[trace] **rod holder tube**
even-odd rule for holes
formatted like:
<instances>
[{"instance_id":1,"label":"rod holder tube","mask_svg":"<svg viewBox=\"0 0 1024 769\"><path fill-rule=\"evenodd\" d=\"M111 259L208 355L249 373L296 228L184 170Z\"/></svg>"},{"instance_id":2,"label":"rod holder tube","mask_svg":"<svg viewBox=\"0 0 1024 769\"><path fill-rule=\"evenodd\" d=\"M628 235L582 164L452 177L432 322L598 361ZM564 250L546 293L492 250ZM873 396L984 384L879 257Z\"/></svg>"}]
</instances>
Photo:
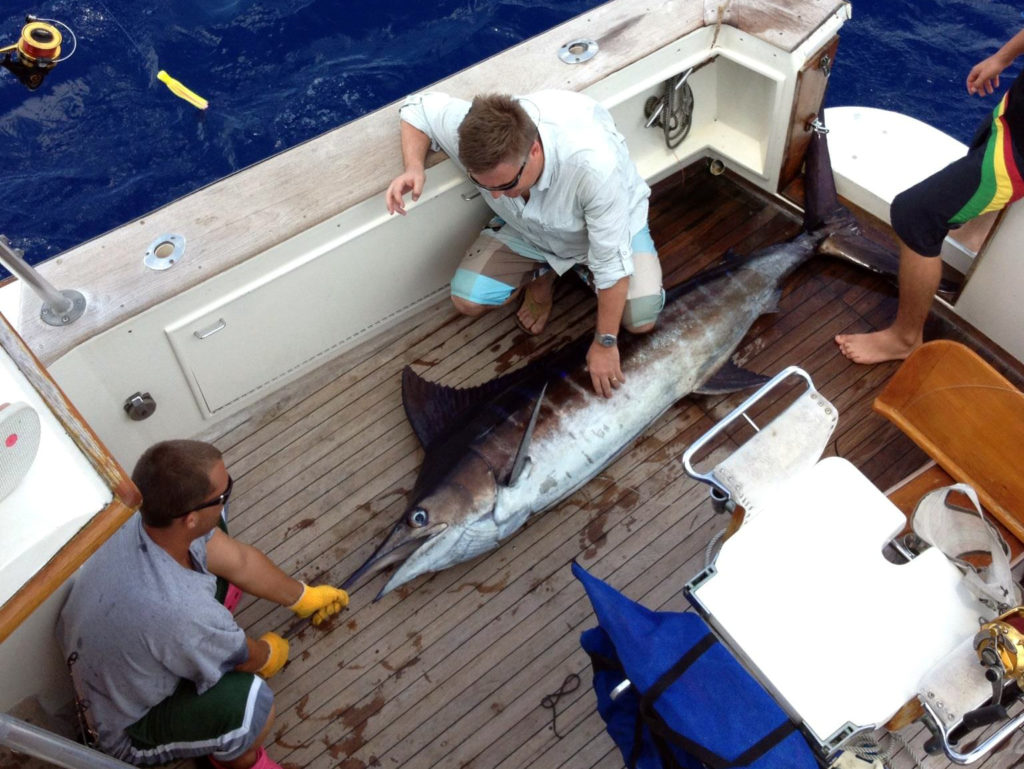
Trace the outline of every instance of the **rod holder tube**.
<instances>
[{"instance_id":1,"label":"rod holder tube","mask_svg":"<svg viewBox=\"0 0 1024 769\"><path fill-rule=\"evenodd\" d=\"M24 259L20 251L12 248L6 236L0 235L0 263L23 282L27 284L44 302L39 316L47 324L56 326L67 325L78 319L85 312L86 300L80 292L73 290L59 291L39 274L37 270Z\"/></svg>"},{"instance_id":2,"label":"rod holder tube","mask_svg":"<svg viewBox=\"0 0 1024 769\"><path fill-rule=\"evenodd\" d=\"M27 754L67 769L134 769L132 765L6 714L0 713L0 744L19 752Z\"/></svg>"}]
</instances>

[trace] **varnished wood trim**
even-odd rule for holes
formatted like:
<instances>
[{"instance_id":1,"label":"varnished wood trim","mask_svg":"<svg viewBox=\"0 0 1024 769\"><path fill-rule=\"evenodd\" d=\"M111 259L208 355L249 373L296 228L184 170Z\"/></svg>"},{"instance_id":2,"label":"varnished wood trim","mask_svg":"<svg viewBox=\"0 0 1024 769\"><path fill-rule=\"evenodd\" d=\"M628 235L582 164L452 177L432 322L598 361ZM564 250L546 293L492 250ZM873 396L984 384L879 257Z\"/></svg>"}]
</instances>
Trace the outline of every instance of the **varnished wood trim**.
<instances>
[{"instance_id":1,"label":"varnished wood trim","mask_svg":"<svg viewBox=\"0 0 1024 769\"><path fill-rule=\"evenodd\" d=\"M0 314L0 345L45 403L60 425L111 490L113 498L106 508L98 513L0 608L0 642L5 638L36 608L64 582L140 505L141 495L119 463L113 458L33 353L13 330L5 318Z\"/></svg>"}]
</instances>

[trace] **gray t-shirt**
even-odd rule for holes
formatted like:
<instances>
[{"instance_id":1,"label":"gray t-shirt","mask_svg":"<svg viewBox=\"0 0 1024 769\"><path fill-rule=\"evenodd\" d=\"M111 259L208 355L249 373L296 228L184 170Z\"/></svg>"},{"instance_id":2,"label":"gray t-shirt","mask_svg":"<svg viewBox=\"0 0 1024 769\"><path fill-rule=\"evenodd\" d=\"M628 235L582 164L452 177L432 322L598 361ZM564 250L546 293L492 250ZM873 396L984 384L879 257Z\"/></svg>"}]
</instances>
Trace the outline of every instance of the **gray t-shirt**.
<instances>
[{"instance_id":1,"label":"gray t-shirt","mask_svg":"<svg viewBox=\"0 0 1024 769\"><path fill-rule=\"evenodd\" d=\"M101 749L119 756L129 742L123 731L173 692L183 678L193 681L201 694L247 657L245 635L228 610L215 599L216 577L207 570L206 547L210 534L191 542L190 552L195 568L186 570L148 536L137 512L90 558L75 577L73 588L62 610L56 630L65 656L78 652L73 671L81 697L87 701L89 718L99 733Z\"/></svg>"}]
</instances>

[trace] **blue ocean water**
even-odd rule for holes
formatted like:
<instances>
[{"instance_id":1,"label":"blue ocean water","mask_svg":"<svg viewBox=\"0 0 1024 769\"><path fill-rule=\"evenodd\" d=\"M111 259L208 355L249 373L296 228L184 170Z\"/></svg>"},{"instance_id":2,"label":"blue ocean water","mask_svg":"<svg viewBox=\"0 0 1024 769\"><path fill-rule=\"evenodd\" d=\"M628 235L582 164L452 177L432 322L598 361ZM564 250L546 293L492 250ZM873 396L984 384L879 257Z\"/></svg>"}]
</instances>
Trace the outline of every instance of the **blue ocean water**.
<instances>
[{"instance_id":1,"label":"blue ocean water","mask_svg":"<svg viewBox=\"0 0 1024 769\"><path fill-rule=\"evenodd\" d=\"M67 23L78 37L78 49L32 93L0 69L0 160L4 173L0 228L33 262L45 259L144 214L176 198L375 109L599 4L594 0L398 0L370 3L347 0L163 0L159 4L114 0L43 0L40 5L6 6L0 18L0 43L15 43L26 13ZM937 126L965 142L994 101L968 97L962 84L971 65L993 52L1022 26L1020 7L986 0L855 0L852 20L844 27L827 105L859 104L903 111ZM161 68L211 102L203 114L173 95L155 77Z\"/></svg>"},{"instance_id":2,"label":"blue ocean water","mask_svg":"<svg viewBox=\"0 0 1024 769\"><path fill-rule=\"evenodd\" d=\"M989 114L1024 61L1024 56L1004 72L999 93L983 98L967 95L965 81L972 66L995 52L1024 26L1020 5L996 0L853 0L851 20L842 27L836 65L826 94L826 106L867 106L902 112L930 124L967 144L981 121Z\"/></svg>"}]
</instances>

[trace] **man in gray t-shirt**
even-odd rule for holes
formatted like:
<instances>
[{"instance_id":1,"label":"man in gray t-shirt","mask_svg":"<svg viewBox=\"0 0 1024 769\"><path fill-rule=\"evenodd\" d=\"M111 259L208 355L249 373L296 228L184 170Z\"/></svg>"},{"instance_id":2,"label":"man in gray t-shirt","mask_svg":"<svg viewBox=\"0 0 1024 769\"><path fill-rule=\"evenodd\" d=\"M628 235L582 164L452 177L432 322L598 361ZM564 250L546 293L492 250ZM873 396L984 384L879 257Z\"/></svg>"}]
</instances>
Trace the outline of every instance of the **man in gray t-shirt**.
<instances>
[{"instance_id":1,"label":"man in gray t-shirt","mask_svg":"<svg viewBox=\"0 0 1024 769\"><path fill-rule=\"evenodd\" d=\"M233 484L219 451L208 443L181 440L158 443L145 452L136 465L132 478L144 496L141 510L113 535L79 571L58 623L58 638L70 662L76 689L101 750L137 765L158 764L201 755L210 756L216 767L272 769L277 766L261 747L273 721L273 695L265 680L283 668L288 656L288 642L274 632L250 639L217 596L228 582L256 596L272 600L317 623L341 610L349 601L344 591L328 586L309 587L285 574L260 551L225 534L226 508Z\"/></svg>"}]
</instances>

